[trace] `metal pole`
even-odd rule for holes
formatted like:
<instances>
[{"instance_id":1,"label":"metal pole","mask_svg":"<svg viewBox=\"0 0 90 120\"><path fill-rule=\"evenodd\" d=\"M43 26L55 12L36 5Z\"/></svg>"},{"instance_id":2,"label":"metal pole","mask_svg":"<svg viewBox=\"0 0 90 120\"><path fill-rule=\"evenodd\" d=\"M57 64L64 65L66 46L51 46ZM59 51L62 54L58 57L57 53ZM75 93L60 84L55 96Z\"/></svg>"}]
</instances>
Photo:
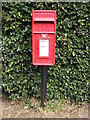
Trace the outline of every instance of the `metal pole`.
<instances>
[{"instance_id":1,"label":"metal pole","mask_svg":"<svg viewBox=\"0 0 90 120\"><path fill-rule=\"evenodd\" d=\"M43 109L46 105L46 99L47 85L47 66L42 66L41 69L41 107L43 107Z\"/></svg>"}]
</instances>

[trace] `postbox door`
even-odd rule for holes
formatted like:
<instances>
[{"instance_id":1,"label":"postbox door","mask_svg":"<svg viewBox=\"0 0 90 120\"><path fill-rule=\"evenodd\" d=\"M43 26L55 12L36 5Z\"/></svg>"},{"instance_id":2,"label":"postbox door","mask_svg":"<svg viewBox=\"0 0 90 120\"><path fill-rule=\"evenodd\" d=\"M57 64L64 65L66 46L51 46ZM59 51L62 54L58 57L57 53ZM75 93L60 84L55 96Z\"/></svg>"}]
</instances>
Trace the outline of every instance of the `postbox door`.
<instances>
[{"instance_id":1,"label":"postbox door","mask_svg":"<svg viewBox=\"0 0 90 120\"><path fill-rule=\"evenodd\" d=\"M54 65L55 61L55 58L54 60L55 56L55 35L53 34L54 35L50 34L46 36L50 36L48 37L44 37L43 39L42 34L37 34L39 35L35 34L34 36L35 40L33 41L34 43L32 44L35 44L34 48L34 52L36 52L32 54L34 54L34 56L33 60L36 60L33 62L37 61L37 64L42 64L40 65L48 63L47 64L47 65L51 64L50 65L53 63Z\"/></svg>"}]
</instances>

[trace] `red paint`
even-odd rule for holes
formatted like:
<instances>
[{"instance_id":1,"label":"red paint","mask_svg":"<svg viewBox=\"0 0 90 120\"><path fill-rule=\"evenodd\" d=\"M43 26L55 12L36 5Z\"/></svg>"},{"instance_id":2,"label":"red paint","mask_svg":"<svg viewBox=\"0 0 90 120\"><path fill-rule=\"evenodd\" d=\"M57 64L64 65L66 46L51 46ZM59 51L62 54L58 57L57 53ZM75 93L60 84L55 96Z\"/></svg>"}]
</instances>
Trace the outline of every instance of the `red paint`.
<instances>
[{"instance_id":1,"label":"red paint","mask_svg":"<svg viewBox=\"0 0 90 120\"><path fill-rule=\"evenodd\" d=\"M33 10L32 15L32 57L33 65L54 65L55 63L55 47L56 31L56 11L54 10ZM44 33L44 37L43 35Z\"/></svg>"}]
</instances>

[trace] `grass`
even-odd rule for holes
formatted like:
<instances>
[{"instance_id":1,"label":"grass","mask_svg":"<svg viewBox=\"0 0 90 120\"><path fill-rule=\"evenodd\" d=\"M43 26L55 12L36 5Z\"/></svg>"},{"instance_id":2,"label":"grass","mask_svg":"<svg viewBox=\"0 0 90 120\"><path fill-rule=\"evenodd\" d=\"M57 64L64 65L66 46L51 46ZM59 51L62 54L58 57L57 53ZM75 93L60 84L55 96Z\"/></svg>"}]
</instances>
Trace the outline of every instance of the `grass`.
<instances>
[{"instance_id":1,"label":"grass","mask_svg":"<svg viewBox=\"0 0 90 120\"><path fill-rule=\"evenodd\" d=\"M51 100L47 101L47 104L45 108L43 108L47 111L45 112L52 112L50 111L54 112L57 112L63 110L65 110L67 106L66 107L67 100L61 99L63 100L57 99L59 100ZM27 107L30 108L31 111L39 111L39 109L41 105L41 101L39 100L37 100L33 98L31 99L29 99L23 102L23 105L26 106L27 109Z\"/></svg>"},{"instance_id":2,"label":"grass","mask_svg":"<svg viewBox=\"0 0 90 120\"><path fill-rule=\"evenodd\" d=\"M65 109L66 108L66 104L65 104L67 101L63 99L61 100L57 99L59 100L51 100L47 102L47 107L46 108L47 112L50 112L52 109L53 112L57 112Z\"/></svg>"}]
</instances>

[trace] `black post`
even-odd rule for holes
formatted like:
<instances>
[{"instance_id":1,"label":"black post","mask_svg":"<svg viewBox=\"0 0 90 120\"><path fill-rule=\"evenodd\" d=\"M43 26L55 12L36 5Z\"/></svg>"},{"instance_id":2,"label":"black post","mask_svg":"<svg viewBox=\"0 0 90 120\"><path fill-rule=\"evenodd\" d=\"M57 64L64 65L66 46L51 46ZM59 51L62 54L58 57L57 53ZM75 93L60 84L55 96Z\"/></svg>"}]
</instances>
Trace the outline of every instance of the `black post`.
<instances>
[{"instance_id":1,"label":"black post","mask_svg":"<svg viewBox=\"0 0 90 120\"><path fill-rule=\"evenodd\" d=\"M46 99L47 85L47 66L42 66L41 69L41 107L43 107L43 109L46 105Z\"/></svg>"}]
</instances>

